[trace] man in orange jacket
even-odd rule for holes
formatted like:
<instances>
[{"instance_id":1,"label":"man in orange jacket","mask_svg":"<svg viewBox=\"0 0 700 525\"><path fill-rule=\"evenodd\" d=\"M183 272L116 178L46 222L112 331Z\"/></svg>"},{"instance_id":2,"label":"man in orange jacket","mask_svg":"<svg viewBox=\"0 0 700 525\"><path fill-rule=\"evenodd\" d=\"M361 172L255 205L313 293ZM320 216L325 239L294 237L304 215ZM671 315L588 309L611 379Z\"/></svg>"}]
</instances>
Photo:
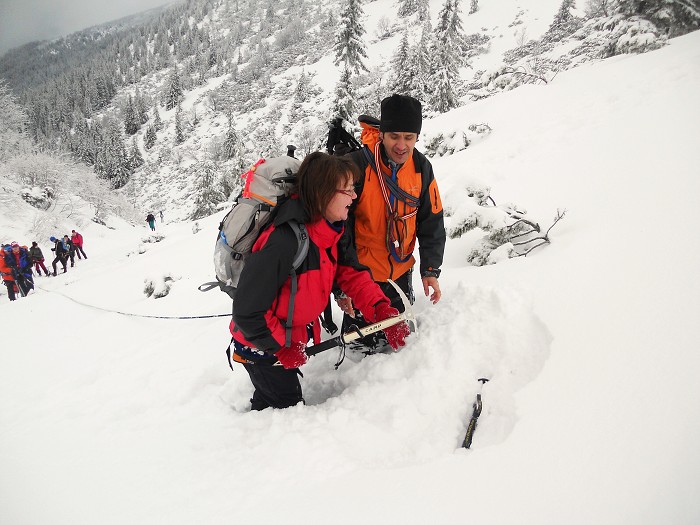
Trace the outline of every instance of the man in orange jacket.
<instances>
[{"instance_id":1,"label":"man in orange jacket","mask_svg":"<svg viewBox=\"0 0 700 525\"><path fill-rule=\"evenodd\" d=\"M356 188L358 197L352 205L346 230L349 234L348 245L356 249L359 262L371 270L373 278L392 301L392 306L403 312L402 302L387 280L395 281L413 304L412 271L416 261L413 254L417 240L419 244L420 275L424 292L434 305L441 299L441 291L438 280L446 241L442 204L431 164L425 156L415 149L422 126L421 103L413 97L395 94L382 100L379 129L363 122L362 149L349 154L365 175ZM353 324L360 326L366 325L346 298L340 297L338 303L345 313L343 324L344 333ZM366 354L381 350L384 345L381 333L361 339L360 350Z\"/></svg>"}]
</instances>

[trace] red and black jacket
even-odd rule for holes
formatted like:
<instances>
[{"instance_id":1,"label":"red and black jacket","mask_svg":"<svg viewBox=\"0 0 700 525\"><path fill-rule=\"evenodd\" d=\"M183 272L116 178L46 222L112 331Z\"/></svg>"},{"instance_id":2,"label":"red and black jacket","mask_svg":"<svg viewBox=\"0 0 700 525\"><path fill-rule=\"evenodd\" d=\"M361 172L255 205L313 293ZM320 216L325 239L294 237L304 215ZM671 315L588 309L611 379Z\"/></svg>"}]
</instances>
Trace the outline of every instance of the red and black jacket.
<instances>
[{"instance_id":1,"label":"red and black jacket","mask_svg":"<svg viewBox=\"0 0 700 525\"><path fill-rule=\"evenodd\" d=\"M307 325L312 325L314 343L320 342L320 325L318 318L328 303L334 281L349 296L367 319L374 320L374 307L379 303L389 301L365 268L361 267L354 257L352 250L344 250L343 260L338 259L338 243L342 237L343 229L336 229L324 219L313 222L309 222L298 199L292 199L282 204L273 225L260 235L241 275L234 305L230 331L237 342L272 354L284 347L286 334L285 326L290 296L290 272L297 249L298 241L293 231L286 223L292 219L305 224L310 239L308 255L297 270L298 289L294 301L294 309L292 325L292 341L305 343L309 340Z\"/></svg>"}]
</instances>

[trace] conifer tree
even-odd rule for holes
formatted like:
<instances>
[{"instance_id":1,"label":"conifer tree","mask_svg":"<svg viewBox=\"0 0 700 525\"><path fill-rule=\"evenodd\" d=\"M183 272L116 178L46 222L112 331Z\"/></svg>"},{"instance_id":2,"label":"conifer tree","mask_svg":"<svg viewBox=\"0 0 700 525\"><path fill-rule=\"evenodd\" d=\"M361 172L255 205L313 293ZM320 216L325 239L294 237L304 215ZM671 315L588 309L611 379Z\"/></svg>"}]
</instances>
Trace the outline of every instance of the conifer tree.
<instances>
[{"instance_id":1,"label":"conifer tree","mask_svg":"<svg viewBox=\"0 0 700 525\"><path fill-rule=\"evenodd\" d=\"M478 10L478 0L471 0L470 7L468 14L473 14L477 12Z\"/></svg>"},{"instance_id":2,"label":"conifer tree","mask_svg":"<svg viewBox=\"0 0 700 525\"><path fill-rule=\"evenodd\" d=\"M411 56L411 49L408 40L408 30L404 31L402 39L391 62L392 72L390 83L390 90L394 93L406 95L411 95L415 84L415 64Z\"/></svg>"},{"instance_id":3,"label":"conifer tree","mask_svg":"<svg viewBox=\"0 0 700 525\"><path fill-rule=\"evenodd\" d=\"M134 108L139 124L141 125L145 124L148 120L148 114L145 101L141 93L137 89L134 99Z\"/></svg>"},{"instance_id":4,"label":"conifer tree","mask_svg":"<svg viewBox=\"0 0 700 525\"><path fill-rule=\"evenodd\" d=\"M109 180L114 189L118 189L124 186L128 182L131 172L128 155L121 136L120 129L116 121L109 119L105 124L103 140L96 157L95 168L96 172Z\"/></svg>"},{"instance_id":5,"label":"conifer tree","mask_svg":"<svg viewBox=\"0 0 700 525\"><path fill-rule=\"evenodd\" d=\"M174 66L168 79L166 84L165 105L166 110L170 110L177 107L183 96L183 91L179 73L176 66Z\"/></svg>"},{"instance_id":6,"label":"conifer tree","mask_svg":"<svg viewBox=\"0 0 700 525\"><path fill-rule=\"evenodd\" d=\"M461 36L458 32L461 26L456 5L459 0L446 0L439 15L434 51L433 51L436 68L431 77L431 84L433 90L431 104L434 109L442 113L447 111L457 106L457 96L456 92L458 81L459 47L461 43Z\"/></svg>"},{"instance_id":7,"label":"conifer tree","mask_svg":"<svg viewBox=\"0 0 700 525\"><path fill-rule=\"evenodd\" d=\"M571 12L575 7L575 0L562 0L559 9L543 38L544 41L552 42L556 42L561 40L572 34L582 26L582 21Z\"/></svg>"},{"instance_id":8,"label":"conifer tree","mask_svg":"<svg viewBox=\"0 0 700 525\"><path fill-rule=\"evenodd\" d=\"M226 160L234 158L239 154L239 139L237 134L233 125L233 119L229 116L229 126L226 133L223 144L223 153Z\"/></svg>"},{"instance_id":9,"label":"conifer tree","mask_svg":"<svg viewBox=\"0 0 700 525\"><path fill-rule=\"evenodd\" d=\"M150 150L156 142L157 138L157 134L154 125L149 125L145 132L144 139L144 147L146 150Z\"/></svg>"},{"instance_id":10,"label":"conifer tree","mask_svg":"<svg viewBox=\"0 0 700 525\"><path fill-rule=\"evenodd\" d=\"M418 20L421 22L430 21L430 13L429 0L418 0Z\"/></svg>"},{"instance_id":11,"label":"conifer tree","mask_svg":"<svg viewBox=\"0 0 700 525\"><path fill-rule=\"evenodd\" d=\"M294 93L292 104L289 113L289 118L290 124L300 121L304 118L303 104L307 101L308 97L309 84L310 84L309 78L302 68L302 71L299 77Z\"/></svg>"},{"instance_id":12,"label":"conifer tree","mask_svg":"<svg viewBox=\"0 0 700 525\"><path fill-rule=\"evenodd\" d=\"M419 8L420 0L399 0L399 8L397 14L401 17L406 17L412 15L417 12Z\"/></svg>"},{"instance_id":13,"label":"conifer tree","mask_svg":"<svg viewBox=\"0 0 700 525\"><path fill-rule=\"evenodd\" d=\"M136 141L136 137L133 137L131 150L129 154L128 160L129 168L132 173L138 168L144 164L144 160Z\"/></svg>"},{"instance_id":14,"label":"conifer tree","mask_svg":"<svg viewBox=\"0 0 700 525\"><path fill-rule=\"evenodd\" d=\"M155 130L155 131L159 131L163 128L163 124L159 114L158 106L158 102L154 103L154 113L153 126Z\"/></svg>"},{"instance_id":15,"label":"conifer tree","mask_svg":"<svg viewBox=\"0 0 700 525\"><path fill-rule=\"evenodd\" d=\"M363 15L362 0L346 0L339 24L339 29L334 47L335 55L334 65L338 66L343 63L343 69L359 74L362 71L369 72L362 59L367 58L363 38L365 31L361 21Z\"/></svg>"},{"instance_id":16,"label":"conifer tree","mask_svg":"<svg viewBox=\"0 0 700 525\"><path fill-rule=\"evenodd\" d=\"M211 215L216 212L218 204L225 201L226 197L221 190L221 184L217 179L215 167L210 163L204 163L196 173L195 192L193 210L190 216L190 220L197 220Z\"/></svg>"},{"instance_id":17,"label":"conifer tree","mask_svg":"<svg viewBox=\"0 0 700 525\"><path fill-rule=\"evenodd\" d=\"M175 134L174 139L175 145L181 145L185 140L183 129L182 116L182 107L178 102L175 117Z\"/></svg>"},{"instance_id":18,"label":"conifer tree","mask_svg":"<svg viewBox=\"0 0 700 525\"><path fill-rule=\"evenodd\" d=\"M413 96L421 100L426 101L430 100L433 92L431 82L433 63L432 52L435 47L434 43L432 25L429 18L424 21L421 33L421 38L413 54L413 67L415 71L413 82Z\"/></svg>"},{"instance_id":19,"label":"conifer tree","mask_svg":"<svg viewBox=\"0 0 700 525\"><path fill-rule=\"evenodd\" d=\"M355 93L352 81L352 75L349 69L345 68L343 71L335 89L335 97L333 107L334 115L349 121L354 120L354 107Z\"/></svg>"},{"instance_id":20,"label":"conifer tree","mask_svg":"<svg viewBox=\"0 0 700 525\"><path fill-rule=\"evenodd\" d=\"M133 102L132 96L128 94L127 102L126 106L124 110L124 127L126 135L134 135L138 130L140 126L136 113Z\"/></svg>"}]
</instances>

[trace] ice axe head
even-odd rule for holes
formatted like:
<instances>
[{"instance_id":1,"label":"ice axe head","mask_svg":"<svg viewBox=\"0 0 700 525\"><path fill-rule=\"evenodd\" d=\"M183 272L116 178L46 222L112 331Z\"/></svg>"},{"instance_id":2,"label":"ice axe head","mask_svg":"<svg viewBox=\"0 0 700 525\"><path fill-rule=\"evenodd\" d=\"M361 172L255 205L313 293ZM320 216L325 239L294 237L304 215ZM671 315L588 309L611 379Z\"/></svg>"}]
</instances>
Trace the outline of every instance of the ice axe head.
<instances>
[{"instance_id":1,"label":"ice axe head","mask_svg":"<svg viewBox=\"0 0 700 525\"><path fill-rule=\"evenodd\" d=\"M412 332L417 334L418 332L417 321L413 310L412 305L403 291L393 280L389 279L387 282L395 289L402 301L404 309L404 311L402 315L404 319L408 324L411 331Z\"/></svg>"}]
</instances>

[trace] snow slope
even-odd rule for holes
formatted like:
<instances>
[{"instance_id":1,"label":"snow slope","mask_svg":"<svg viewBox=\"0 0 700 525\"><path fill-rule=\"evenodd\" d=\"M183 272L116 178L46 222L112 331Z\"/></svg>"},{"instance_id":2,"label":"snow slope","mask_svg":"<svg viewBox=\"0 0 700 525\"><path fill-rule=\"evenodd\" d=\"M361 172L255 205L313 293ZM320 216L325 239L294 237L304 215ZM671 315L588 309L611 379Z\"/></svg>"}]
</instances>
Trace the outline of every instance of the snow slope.
<instances>
[{"instance_id":1,"label":"snow slope","mask_svg":"<svg viewBox=\"0 0 700 525\"><path fill-rule=\"evenodd\" d=\"M210 255L219 215L200 221L198 234L189 223L157 224L163 241L149 244L149 231L117 224L114 231L91 224L83 228L89 258L56 278L37 278L39 289L24 300L0 303L3 332L0 373L0 513L3 524L204 523L586 523L698 523L700 511L696 496L700 473L698 398L700 284L696 276L700 261L692 210L700 191L694 154L700 135L700 31L647 55L618 57L561 74L550 85L525 87L451 112L424 124L426 134L486 121L494 132L456 155L433 160L447 207L465 198L464 182L476 178L490 186L497 202L515 201L546 225L559 207L568 210L565 219L552 230L552 244L527 256L476 269L465 262L469 244L464 238L448 241L442 279L444 299L434 307L421 295L416 303L421 333L400 353L346 362L336 371L333 351L316 357L303 369L306 406L249 413L250 386L244 370L226 366L227 318L175 320L138 317L224 314L229 307L223 293L198 293L196 286L211 277ZM459 449L478 384L483 375L492 379L483 389L484 409L471 451ZM159 299L145 298L143 280L167 274L174 279L169 296Z\"/></svg>"}]
</instances>

